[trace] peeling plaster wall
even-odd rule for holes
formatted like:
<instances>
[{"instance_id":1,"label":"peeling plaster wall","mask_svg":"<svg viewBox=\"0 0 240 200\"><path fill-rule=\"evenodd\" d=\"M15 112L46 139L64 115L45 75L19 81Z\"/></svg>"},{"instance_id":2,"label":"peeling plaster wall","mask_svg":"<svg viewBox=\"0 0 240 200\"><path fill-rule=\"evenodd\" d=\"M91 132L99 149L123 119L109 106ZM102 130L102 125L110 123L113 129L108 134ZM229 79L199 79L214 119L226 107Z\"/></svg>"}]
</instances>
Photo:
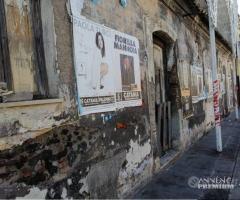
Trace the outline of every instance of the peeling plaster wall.
<instances>
[{"instance_id":1,"label":"peeling plaster wall","mask_svg":"<svg viewBox=\"0 0 240 200\"><path fill-rule=\"evenodd\" d=\"M25 141L17 146L1 151L0 159L2 164L1 167L1 181L10 186L14 192L10 193L6 191L1 192L2 198L31 197L37 191L47 198L108 198L119 197L133 187L140 183L152 174L152 159L151 142L150 138L146 94L147 88L143 86L144 106L136 108L131 108L122 110L115 113L98 114L86 116L81 118L75 123L56 128L46 133ZM76 97L74 69L72 57L72 43L71 20L68 14L65 0L52 0L54 19L56 47L57 52L56 57L57 62L55 66L59 72L59 95L64 101L63 112L71 113L70 118L75 117L77 112L75 99ZM135 2L131 5L131 9L125 10L119 6L118 2L108 5L107 9L104 5L99 5L98 10L96 6L89 1L85 1L83 7L83 13L93 20L103 20L98 22L103 24L143 39L143 23L139 16L141 16L141 9L137 9L137 13L130 11L136 6ZM146 72L144 57L143 43L141 43L141 52L142 84L146 85ZM137 28L128 23L128 19L119 17L124 12L128 12L125 14L136 22ZM116 13L116 7L119 13L113 21L109 21L109 12ZM41 113L35 109L36 114L40 114L38 119L32 115L32 117L37 122L43 122ZM50 50L48 62L52 64L54 55ZM110 121L104 120L105 116L111 116ZM27 123L26 119L21 117L24 123ZM50 119L45 122L52 124ZM29 108L33 112L35 111L30 106ZM114 20L119 22L120 24L114 23ZM131 159L138 155L135 160ZM20 188L20 191L14 189Z\"/></svg>"},{"instance_id":2,"label":"peeling plaster wall","mask_svg":"<svg viewBox=\"0 0 240 200\"><path fill-rule=\"evenodd\" d=\"M52 0L53 13L54 17L55 34L54 39L55 39L56 57L56 68L59 75L59 80L58 89L59 97L64 99L65 103L65 108L67 113L71 113L71 116L76 116L78 112L77 113L76 96L76 85L74 72L73 59L72 36L71 25L70 21L71 21L70 17L68 14L66 5L67 1L65 0L55 1L57 0Z\"/></svg>"},{"instance_id":3,"label":"peeling plaster wall","mask_svg":"<svg viewBox=\"0 0 240 200\"><path fill-rule=\"evenodd\" d=\"M104 125L101 118L95 119L94 121L87 119L77 123L56 128L53 130L30 140L26 141L22 144L8 150L1 151L0 154L1 161L0 166L1 180L1 184L8 185L8 190L1 192L1 198L5 198L24 197L37 190L45 191L47 189L46 198L59 198L63 197L84 198L90 197L95 198L118 198L122 191L127 191L139 181L146 176L150 176L151 172L151 148L150 141L145 132L145 122L141 115L137 117L131 117L115 116ZM128 127L120 130L112 125L120 121ZM134 177L137 181L130 180ZM9 189L15 192L9 193ZM17 187L21 189L15 191Z\"/></svg>"},{"instance_id":4,"label":"peeling plaster wall","mask_svg":"<svg viewBox=\"0 0 240 200\"><path fill-rule=\"evenodd\" d=\"M55 102L51 104L50 103L37 105L25 106L1 107L0 118L0 137L6 136L10 136L18 134L22 134L27 132L36 131L47 128L52 128L52 126L55 126L61 124L61 120L62 120L67 117L61 116L64 111L63 109L64 107L62 103L60 101L59 103Z\"/></svg>"},{"instance_id":5,"label":"peeling plaster wall","mask_svg":"<svg viewBox=\"0 0 240 200\"><path fill-rule=\"evenodd\" d=\"M154 82L155 76L153 60L153 46L152 33L158 31L168 35L173 42L177 44L177 51L175 51L175 60L183 60L191 66L195 61L196 58L201 65L205 65L204 68L211 65L210 60L210 53L203 55L204 50L210 51L208 31L208 27L203 24L197 16L194 21L188 17L184 18L182 17L185 13L179 9L177 5L173 2L165 4L169 5L173 10L169 10L166 5L157 1L151 1L151 3L147 5L143 2L139 0L138 2L143 11L145 30L145 46L148 57L148 97L151 129L152 133L152 145L157 144L153 141L157 138L156 134L155 111L154 109L155 105L155 95ZM172 115L175 116L172 121L177 125L173 127L174 140L173 142L178 149L183 150L198 139L205 133L214 126L214 117L212 97L211 96L194 104L193 105L193 115L188 118L184 119L181 110L180 111L182 102L177 100L172 102L176 107L174 113L172 110ZM230 50L222 45L218 40L217 45L219 57L226 61L227 60L223 54L231 54ZM174 66L174 62L168 62L168 70ZM175 93L175 99L181 98L178 92L172 91ZM185 78L178 75L177 79ZM230 64L225 66L230 70ZM197 49L195 44L196 40L198 44ZM167 60L172 60L168 55ZM203 80L205 85L207 80ZM152 146L153 150L154 152L154 146Z\"/></svg>"},{"instance_id":6,"label":"peeling plaster wall","mask_svg":"<svg viewBox=\"0 0 240 200\"><path fill-rule=\"evenodd\" d=\"M33 113L26 118L23 117L23 111L13 112L20 124L29 129L38 128L41 123L48 124L52 129L31 139L27 139L10 149L0 151L0 188L8 187L0 193L0 198L12 198L19 197L30 198L38 193L39 197L52 198L58 199L63 198L121 198L159 170L161 166L157 144L157 131L155 115L155 72L153 58L153 32L158 31L167 38L169 43L167 57L167 70L171 77L174 87L168 88L172 94L171 99L173 106L172 116L174 141L174 150L183 151L192 143L198 139L213 126L214 121L212 99L208 98L193 105L193 115L188 118L183 118L179 79L185 77L179 77L177 60L181 59L191 64L196 56L203 64L203 56L201 52L205 49L209 49L209 40L206 27L202 29L192 18L183 18L176 13L184 12L176 6L170 9L158 0L142 1L144 0L128 1L127 8L122 8L117 0L109 2L102 1L96 5L87 0L79 1L79 9L74 10L87 18L99 23L137 37L140 42L140 56L141 76L143 95L143 107L122 109L116 112L94 114L82 117L77 117L76 92L76 82L74 72L72 48L72 23L67 0L51 0L53 11L53 21L49 22L54 25L54 30L50 30L50 42L46 39L49 32L45 32L45 46L53 48L49 52L47 59L52 74L56 72L52 80L57 80L58 97L62 98L64 102L59 112L59 107L53 107L45 109L28 107L27 112ZM219 52L225 53L229 51L218 43ZM19 133L19 126L15 123L14 134ZM199 37L199 50L195 45L195 39ZM7 118L7 111L0 114ZM36 120L35 122L29 121L29 116ZM62 124L62 119L69 123ZM48 30L49 24L43 30ZM204 27L204 24L196 20Z\"/></svg>"},{"instance_id":7,"label":"peeling plaster wall","mask_svg":"<svg viewBox=\"0 0 240 200\"><path fill-rule=\"evenodd\" d=\"M70 118L69 113L72 107L73 101L70 96L70 92L69 87L62 81L60 84L59 75L60 71L58 68L56 43L53 8L51 1L41 1L42 21L43 37L47 71L50 94L51 99L37 100L32 100L34 95L37 90L36 79L36 72L33 39L34 35L33 34L31 16L31 4L29 0L4 0L5 5L10 55L11 67L13 75L13 94L8 96L6 99L13 102L4 104L6 103L0 105L0 130L1 146L4 140L11 141L7 138L1 138L3 137L17 135L25 140L31 137L31 131L33 136L37 130L37 132L45 129L49 129L64 122ZM6 146L17 143L15 141L8 143ZM17 101L24 101L22 103Z\"/></svg>"}]
</instances>

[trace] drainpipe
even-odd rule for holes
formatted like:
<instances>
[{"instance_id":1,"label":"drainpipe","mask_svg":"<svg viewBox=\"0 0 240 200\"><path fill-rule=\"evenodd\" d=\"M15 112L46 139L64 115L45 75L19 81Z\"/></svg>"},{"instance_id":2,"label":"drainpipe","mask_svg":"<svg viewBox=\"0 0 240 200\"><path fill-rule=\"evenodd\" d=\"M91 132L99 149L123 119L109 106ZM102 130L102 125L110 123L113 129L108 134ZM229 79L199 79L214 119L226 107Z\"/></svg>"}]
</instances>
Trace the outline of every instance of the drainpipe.
<instances>
[{"instance_id":1,"label":"drainpipe","mask_svg":"<svg viewBox=\"0 0 240 200\"><path fill-rule=\"evenodd\" d=\"M216 141L216 147L218 152L222 152L222 144L221 125L220 115L219 100L219 81L217 75L217 67L216 50L215 33L216 23L214 23L214 13L213 15L214 10L213 5L215 0L207 0L208 6L209 26L210 37L211 55L212 74L213 86L213 99L214 109L215 121ZM214 11L217 12L217 10Z\"/></svg>"}]
</instances>

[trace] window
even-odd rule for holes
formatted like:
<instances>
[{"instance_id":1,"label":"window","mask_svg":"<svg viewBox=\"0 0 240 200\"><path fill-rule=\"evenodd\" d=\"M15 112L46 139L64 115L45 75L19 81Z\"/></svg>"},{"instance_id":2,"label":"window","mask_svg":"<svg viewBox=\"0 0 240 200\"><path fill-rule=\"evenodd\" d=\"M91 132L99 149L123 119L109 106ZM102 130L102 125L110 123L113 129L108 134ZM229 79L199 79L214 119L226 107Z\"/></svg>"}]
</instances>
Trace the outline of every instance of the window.
<instances>
[{"instance_id":1,"label":"window","mask_svg":"<svg viewBox=\"0 0 240 200\"><path fill-rule=\"evenodd\" d=\"M4 4L4 0L0 0L0 42L0 72L1 94L2 94L8 90L11 90L12 88L12 83L11 68L7 66L10 66L10 60L9 53L7 36L6 23L5 13Z\"/></svg>"},{"instance_id":2,"label":"window","mask_svg":"<svg viewBox=\"0 0 240 200\"><path fill-rule=\"evenodd\" d=\"M42 34L41 9L41 0L14 0L12 1L0 0L0 54L1 58L0 67L0 81L2 84L7 86L8 95L4 97L5 102L30 100L47 98L49 96L48 87L48 81L45 60L43 38ZM8 92L12 90L12 94ZM3 96L3 91L1 95Z\"/></svg>"}]
</instances>

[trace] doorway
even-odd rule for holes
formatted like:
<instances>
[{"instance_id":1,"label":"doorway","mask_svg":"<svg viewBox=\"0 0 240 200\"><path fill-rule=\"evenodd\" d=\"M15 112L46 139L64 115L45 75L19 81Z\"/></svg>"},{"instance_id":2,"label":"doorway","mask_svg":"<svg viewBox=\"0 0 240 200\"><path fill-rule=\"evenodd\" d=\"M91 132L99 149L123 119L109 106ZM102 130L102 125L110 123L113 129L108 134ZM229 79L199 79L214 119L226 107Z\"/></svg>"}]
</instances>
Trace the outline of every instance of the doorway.
<instances>
[{"instance_id":1,"label":"doorway","mask_svg":"<svg viewBox=\"0 0 240 200\"><path fill-rule=\"evenodd\" d=\"M164 43L162 41L158 36L154 35L153 36L153 55L154 59L155 77L155 116L157 128L157 143L160 155L161 156L165 155L172 147L172 131L171 116L172 110L171 111L172 104L171 106L171 101L169 101L168 94L169 90L167 91L168 82L167 69L166 65L167 61L166 56L166 51L167 45Z\"/></svg>"}]
</instances>

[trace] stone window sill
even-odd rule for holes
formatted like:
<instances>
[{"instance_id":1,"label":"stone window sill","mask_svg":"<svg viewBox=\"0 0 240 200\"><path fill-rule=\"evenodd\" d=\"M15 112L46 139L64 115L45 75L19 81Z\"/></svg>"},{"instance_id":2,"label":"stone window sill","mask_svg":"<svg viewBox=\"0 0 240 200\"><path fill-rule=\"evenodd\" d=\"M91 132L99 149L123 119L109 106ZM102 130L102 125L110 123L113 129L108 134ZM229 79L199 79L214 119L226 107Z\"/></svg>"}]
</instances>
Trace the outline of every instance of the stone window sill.
<instances>
[{"instance_id":1,"label":"stone window sill","mask_svg":"<svg viewBox=\"0 0 240 200\"><path fill-rule=\"evenodd\" d=\"M14 112L17 113L22 111L20 110L25 110L27 111L29 116L28 116L23 119L27 121L28 122L30 118L31 120L32 115L31 114L35 112L35 109L43 111L40 115L43 119L45 117L44 112L45 112L49 112L49 116L50 116L54 115L55 111L57 113L61 113L63 104L64 104L64 100L62 99L46 99L44 100L22 101L23 102L0 103L0 115L2 111L3 113L6 112L10 120L14 116ZM52 121L50 124L44 127L40 127L32 130L28 127L29 128L23 127L27 129L23 132L15 135L0 137L0 151L12 148L15 146L20 145L27 140L33 138L35 138L41 135L46 134L54 128L52 127L51 123L56 124ZM59 121L59 127L63 122L65 121ZM37 119L33 119L36 121L40 119L42 118ZM10 113L13 111L13 114Z\"/></svg>"},{"instance_id":2,"label":"stone window sill","mask_svg":"<svg viewBox=\"0 0 240 200\"><path fill-rule=\"evenodd\" d=\"M25 101L18 102L4 103L0 103L0 109L10 108L19 107L33 106L37 106L47 104L56 104L61 103L59 104L63 103L63 99L47 99L45 100L41 100Z\"/></svg>"}]
</instances>

